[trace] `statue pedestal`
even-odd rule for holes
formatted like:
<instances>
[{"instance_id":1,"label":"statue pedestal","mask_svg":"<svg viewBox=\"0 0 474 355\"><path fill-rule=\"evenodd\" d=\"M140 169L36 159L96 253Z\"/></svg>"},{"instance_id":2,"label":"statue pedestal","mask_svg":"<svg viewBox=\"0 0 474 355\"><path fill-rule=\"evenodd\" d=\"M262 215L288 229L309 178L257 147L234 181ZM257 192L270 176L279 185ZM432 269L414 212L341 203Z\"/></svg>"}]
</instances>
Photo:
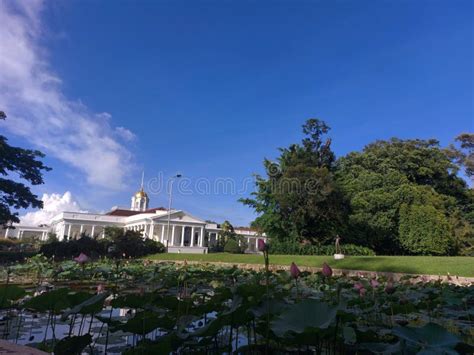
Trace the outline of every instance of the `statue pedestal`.
<instances>
[{"instance_id":1,"label":"statue pedestal","mask_svg":"<svg viewBox=\"0 0 474 355\"><path fill-rule=\"evenodd\" d=\"M344 257L344 254L334 254L334 258L335 260L339 260L344 259L345 255Z\"/></svg>"}]
</instances>

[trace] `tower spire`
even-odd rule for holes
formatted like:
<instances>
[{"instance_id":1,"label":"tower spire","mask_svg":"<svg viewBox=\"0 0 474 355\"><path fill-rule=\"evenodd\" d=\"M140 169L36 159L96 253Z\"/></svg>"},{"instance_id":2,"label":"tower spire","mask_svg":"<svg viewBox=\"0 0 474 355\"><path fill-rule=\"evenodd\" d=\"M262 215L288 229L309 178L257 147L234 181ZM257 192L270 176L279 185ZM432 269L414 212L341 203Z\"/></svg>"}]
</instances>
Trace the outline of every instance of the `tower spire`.
<instances>
[{"instance_id":1,"label":"tower spire","mask_svg":"<svg viewBox=\"0 0 474 355\"><path fill-rule=\"evenodd\" d=\"M131 201L131 210L140 211L146 211L148 208L148 204L149 200L148 196L144 190L144 171L142 171L141 185L140 190L133 195Z\"/></svg>"}]
</instances>

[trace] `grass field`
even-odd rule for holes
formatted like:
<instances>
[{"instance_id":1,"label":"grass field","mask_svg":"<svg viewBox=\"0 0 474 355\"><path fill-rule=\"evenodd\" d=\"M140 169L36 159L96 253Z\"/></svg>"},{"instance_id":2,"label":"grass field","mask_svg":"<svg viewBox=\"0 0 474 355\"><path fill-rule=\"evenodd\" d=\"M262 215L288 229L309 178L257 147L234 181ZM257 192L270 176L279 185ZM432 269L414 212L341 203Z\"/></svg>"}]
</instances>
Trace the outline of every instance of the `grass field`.
<instances>
[{"instance_id":1,"label":"grass field","mask_svg":"<svg viewBox=\"0 0 474 355\"><path fill-rule=\"evenodd\" d=\"M448 274L468 277L474 277L474 257L440 257L418 256L403 256L347 257L342 260L335 260L330 256L311 256L289 255L270 255L270 263L276 265L288 265L294 262L298 265L305 266L320 267L325 262L335 269L343 269L392 272L414 274L444 275ZM167 261L172 260L181 260L211 262L242 263L251 264L263 264L263 257L258 255L217 253L209 254L158 254L147 257L150 259Z\"/></svg>"}]
</instances>

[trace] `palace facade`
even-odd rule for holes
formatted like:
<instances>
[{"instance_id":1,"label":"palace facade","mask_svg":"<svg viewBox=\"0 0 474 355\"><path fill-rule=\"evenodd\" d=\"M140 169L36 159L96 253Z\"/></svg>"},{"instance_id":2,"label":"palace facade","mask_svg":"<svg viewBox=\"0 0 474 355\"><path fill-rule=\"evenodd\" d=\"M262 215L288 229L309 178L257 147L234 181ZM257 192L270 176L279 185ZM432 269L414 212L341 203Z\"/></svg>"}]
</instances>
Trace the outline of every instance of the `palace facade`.
<instances>
[{"instance_id":1,"label":"palace facade","mask_svg":"<svg viewBox=\"0 0 474 355\"><path fill-rule=\"evenodd\" d=\"M159 241L167 247L168 252L177 253L207 253L209 248L217 244L222 231L219 224L209 223L182 210L170 210L163 208L149 208L149 198L142 185L141 189L132 196L130 209L115 208L104 214L73 212L63 212L53 217L48 225L38 226L29 226L18 224L4 230L4 238L23 238L27 236L33 236L45 241L49 233L54 233L61 240L65 238L77 238L84 234L96 238L103 238L106 227L114 226L129 230L140 231L143 237ZM236 228L235 233L248 243L246 252L251 253L257 252L258 239L267 239L249 228Z\"/></svg>"}]
</instances>

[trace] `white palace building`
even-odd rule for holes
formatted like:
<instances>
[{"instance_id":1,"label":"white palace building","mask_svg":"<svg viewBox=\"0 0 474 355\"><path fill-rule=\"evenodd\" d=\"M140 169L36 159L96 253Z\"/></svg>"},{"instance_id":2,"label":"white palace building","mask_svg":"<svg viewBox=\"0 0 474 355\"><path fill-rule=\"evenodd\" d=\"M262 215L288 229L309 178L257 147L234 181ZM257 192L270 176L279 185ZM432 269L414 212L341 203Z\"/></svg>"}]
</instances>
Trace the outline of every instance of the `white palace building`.
<instances>
[{"instance_id":1,"label":"white palace building","mask_svg":"<svg viewBox=\"0 0 474 355\"><path fill-rule=\"evenodd\" d=\"M163 208L148 208L149 198L142 185L141 189L131 198L131 209L114 208L105 214L99 214L76 212L63 212L53 217L49 224L45 226L29 226L18 224L4 230L4 238L22 238L26 236L34 236L46 241L48 233L55 233L58 239L71 238L76 238L84 234L97 238L104 237L105 227L113 226L141 232L144 238L149 238L159 241L168 247L168 252L177 253L207 253L209 248L217 243L221 230L220 225L213 223L209 223L182 210L170 210ZM247 240L247 253L257 253L258 238L265 239L265 236L261 236L249 228L236 228L235 233Z\"/></svg>"}]
</instances>

